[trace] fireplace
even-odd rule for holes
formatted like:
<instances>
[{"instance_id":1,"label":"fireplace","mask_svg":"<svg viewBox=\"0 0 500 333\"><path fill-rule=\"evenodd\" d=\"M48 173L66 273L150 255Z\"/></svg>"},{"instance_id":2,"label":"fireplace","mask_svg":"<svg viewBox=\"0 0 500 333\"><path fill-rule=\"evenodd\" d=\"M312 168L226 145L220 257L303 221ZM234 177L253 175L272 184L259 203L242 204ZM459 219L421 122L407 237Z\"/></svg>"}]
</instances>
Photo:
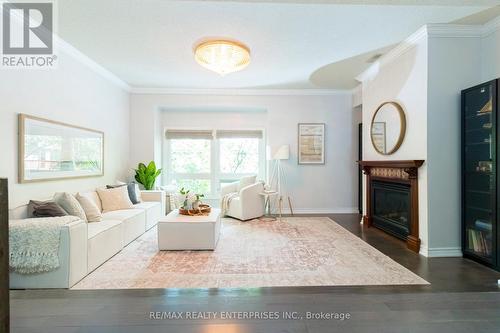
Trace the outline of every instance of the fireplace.
<instances>
[{"instance_id":1,"label":"fireplace","mask_svg":"<svg viewBox=\"0 0 500 333\"><path fill-rule=\"evenodd\" d=\"M366 176L366 214L363 218L364 224L367 228L373 226L384 231L389 234L406 241L408 249L418 253L420 249L419 229L418 218L418 168L425 162L421 160L411 160L409 161L359 161Z\"/></svg>"},{"instance_id":2,"label":"fireplace","mask_svg":"<svg viewBox=\"0 0 500 333\"><path fill-rule=\"evenodd\" d=\"M410 232L411 218L410 187L408 184L395 183L391 181L379 181L372 181L372 217L374 226L387 232L401 239L406 240Z\"/></svg>"}]
</instances>

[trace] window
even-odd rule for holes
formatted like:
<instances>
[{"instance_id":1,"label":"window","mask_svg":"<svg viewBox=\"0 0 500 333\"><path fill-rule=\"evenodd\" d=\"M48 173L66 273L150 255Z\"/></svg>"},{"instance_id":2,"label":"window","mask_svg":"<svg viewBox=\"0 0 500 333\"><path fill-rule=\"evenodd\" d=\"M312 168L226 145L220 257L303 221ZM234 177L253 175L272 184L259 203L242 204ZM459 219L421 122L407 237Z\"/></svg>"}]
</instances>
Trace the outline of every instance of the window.
<instances>
[{"instance_id":1,"label":"window","mask_svg":"<svg viewBox=\"0 0 500 333\"><path fill-rule=\"evenodd\" d=\"M207 131L167 130L166 135L167 142L165 152L166 170L164 182L168 184L176 184L179 188L184 187L194 192L211 196L216 196L219 192L222 184L232 182L244 176L257 174L260 178L264 178L265 163L264 144L262 131L213 130Z\"/></svg>"}]
</instances>

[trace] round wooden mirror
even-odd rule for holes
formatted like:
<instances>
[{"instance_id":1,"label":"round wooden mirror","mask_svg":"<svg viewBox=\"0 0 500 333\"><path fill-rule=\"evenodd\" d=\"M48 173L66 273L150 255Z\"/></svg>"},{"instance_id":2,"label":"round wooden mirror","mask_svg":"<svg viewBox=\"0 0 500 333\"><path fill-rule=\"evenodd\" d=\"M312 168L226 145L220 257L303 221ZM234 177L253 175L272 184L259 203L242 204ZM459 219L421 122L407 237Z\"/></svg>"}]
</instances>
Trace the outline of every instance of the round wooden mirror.
<instances>
[{"instance_id":1,"label":"round wooden mirror","mask_svg":"<svg viewBox=\"0 0 500 333\"><path fill-rule=\"evenodd\" d=\"M406 128L406 119L404 111L400 104L390 101L392 102L385 102L378 107L372 119L370 133L372 144L375 150L379 153L385 155L389 155L395 153L401 145L405 136Z\"/></svg>"}]
</instances>

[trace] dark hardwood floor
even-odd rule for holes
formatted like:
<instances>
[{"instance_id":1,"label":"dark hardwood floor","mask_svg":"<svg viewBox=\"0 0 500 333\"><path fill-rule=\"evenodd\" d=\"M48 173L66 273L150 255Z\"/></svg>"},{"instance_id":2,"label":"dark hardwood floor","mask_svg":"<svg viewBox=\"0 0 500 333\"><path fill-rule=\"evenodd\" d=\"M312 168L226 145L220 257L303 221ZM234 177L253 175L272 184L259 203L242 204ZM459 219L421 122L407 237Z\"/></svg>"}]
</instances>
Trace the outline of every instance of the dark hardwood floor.
<instances>
[{"instance_id":1,"label":"dark hardwood floor","mask_svg":"<svg viewBox=\"0 0 500 333\"><path fill-rule=\"evenodd\" d=\"M431 286L423 286L418 288L412 287L411 290L422 291L455 291L459 292L468 291L500 291L498 284L498 279L500 279L500 273L488 268L473 261L461 258L428 258L414 253L406 248L406 243L395 238L381 231L374 227L364 229L360 223L361 216L356 214L343 214L341 215L330 215L329 217L377 249L408 269L430 282Z\"/></svg>"},{"instance_id":2,"label":"dark hardwood floor","mask_svg":"<svg viewBox=\"0 0 500 333\"><path fill-rule=\"evenodd\" d=\"M63 290L39 290L11 291L11 332L183 332L223 333L228 332L381 332L385 333L396 332L500 332L500 290L497 283L500 273L494 271L468 260L460 258L426 258L407 250L405 244L374 228L363 229L359 223L360 216L354 214L328 216L385 254L430 282L430 286L296 287L236 289L174 289L77 291ZM241 319L229 319L220 317L228 312L239 312L243 315L274 313L278 319L268 320L251 318ZM173 312L179 312L184 317L179 319L151 318L151 312ZM203 319L187 319L187 312L214 312L217 318ZM345 319L306 318L308 311L318 316L322 313L336 313ZM285 319L286 313L294 319Z\"/></svg>"}]
</instances>

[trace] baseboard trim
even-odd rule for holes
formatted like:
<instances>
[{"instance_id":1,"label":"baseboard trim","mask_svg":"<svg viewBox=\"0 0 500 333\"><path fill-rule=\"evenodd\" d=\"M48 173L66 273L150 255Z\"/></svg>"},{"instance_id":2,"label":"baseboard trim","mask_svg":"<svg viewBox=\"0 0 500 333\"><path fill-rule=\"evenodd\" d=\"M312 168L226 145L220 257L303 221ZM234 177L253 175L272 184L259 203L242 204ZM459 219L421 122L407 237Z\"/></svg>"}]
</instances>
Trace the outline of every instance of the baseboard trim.
<instances>
[{"instance_id":1,"label":"baseboard trim","mask_svg":"<svg viewBox=\"0 0 500 333\"><path fill-rule=\"evenodd\" d=\"M293 213L296 214L357 214L358 212L358 208L356 207L343 207L339 208L335 208L331 209L327 208L301 208L293 209ZM291 213L290 209L286 208L287 209L283 209L282 213L285 214L291 214Z\"/></svg>"},{"instance_id":2,"label":"baseboard trim","mask_svg":"<svg viewBox=\"0 0 500 333\"><path fill-rule=\"evenodd\" d=\"M429 248L427 251L427 257L462 257L462 249L459 247L445 247L443 248Z\"/></svg>"}]
</instances>

